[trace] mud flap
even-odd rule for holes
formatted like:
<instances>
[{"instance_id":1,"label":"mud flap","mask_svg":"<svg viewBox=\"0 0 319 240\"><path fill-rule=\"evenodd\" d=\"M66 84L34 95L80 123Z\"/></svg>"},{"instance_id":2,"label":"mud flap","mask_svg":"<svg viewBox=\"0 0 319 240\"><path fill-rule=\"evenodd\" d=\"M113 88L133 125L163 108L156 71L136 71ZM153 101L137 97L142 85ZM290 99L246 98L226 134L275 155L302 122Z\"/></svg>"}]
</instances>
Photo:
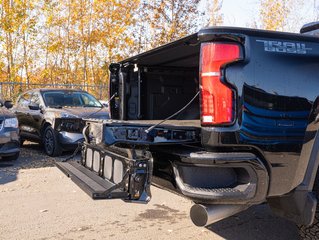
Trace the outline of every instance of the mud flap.
<instances>
[{"instance_id":1,"label":"mud flap","mask_svg":"<svg viewBox=\"0 0 319 240\"><path fill-rule=\"evenodd\" d=\"M150 187L153 164L153 160L150 152L144 150L140 150L112 147L100 146L93 144L84 144L82 151L82 157L80 162L60 162L56 163L57 167L63 172L85 192L94 199L121 199L128 201L146 203L151 199Z\"/></svg>"}]
</instances>

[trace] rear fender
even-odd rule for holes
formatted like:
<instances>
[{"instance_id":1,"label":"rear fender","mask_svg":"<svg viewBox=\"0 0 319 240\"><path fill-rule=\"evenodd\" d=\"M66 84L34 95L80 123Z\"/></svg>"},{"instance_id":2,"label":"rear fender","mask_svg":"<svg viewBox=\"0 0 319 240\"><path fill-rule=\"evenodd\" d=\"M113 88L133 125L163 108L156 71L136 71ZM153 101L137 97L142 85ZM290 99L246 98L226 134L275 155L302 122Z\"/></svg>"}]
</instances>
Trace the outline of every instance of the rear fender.
<instances>
[{"instance_id":1,"label":"rear fender","mask_svg":"<svg viewBox=\"0 0 319 240\"><path fill-rule=\"evenodd\" d=\"M298 170L295 176L295 183L297 187L292 191L284 196L268 199L269 205L276 214L294 221L298 224L305 225L310 225L313 223L317 204L317 200L312 191L317 173L319 164L319 98L318 96L313 105L305 135L304 142L301 153Z\"/></svg>"},{"instance_id":2,"label":"rear fender","mask_svg":"<svg viewBox=\"0 0 319 240\"><path fill-rule=\"evenodd\" d=\"M302 176L301 174L295 177L302 177L302 181L298 188L310 191L312 191L319 164L319 98L318 96L313 106L311 114L309 120L310 120L306 131L305 138L300 158L300 162L304 163L305 172Z\"/></svg>"}]
</instances>

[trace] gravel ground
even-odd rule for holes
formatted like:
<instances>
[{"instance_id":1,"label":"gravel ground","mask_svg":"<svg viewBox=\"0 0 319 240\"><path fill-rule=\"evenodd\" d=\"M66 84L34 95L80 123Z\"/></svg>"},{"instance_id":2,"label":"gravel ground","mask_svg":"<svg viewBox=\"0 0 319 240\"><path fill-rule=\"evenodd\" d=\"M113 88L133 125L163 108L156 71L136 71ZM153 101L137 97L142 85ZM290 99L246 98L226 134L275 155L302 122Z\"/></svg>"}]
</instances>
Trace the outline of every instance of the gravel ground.
<instances>
[{"instance_id":1,"label":"gravel ground","mask_svg":"<svg viewBox=\"0 0 319 240\"><path fill-rule=\"evenodd\" d=\"M0 212L0 239L118 239L204 239L229 239L233 240L242 239L246 240L259 239L298 239L297 228L290 222L272 215L267 205L253 207L244 212L219 222L208 228L199 228L193 225L188 215L192 203L185 199L152 186L152 200L148 205L141 204L125 203L120 200L105 200L93 201L54 166L54 161L60 161L68 156L67 154L59 158L51 158L44 155L38 145L27 143L22 149L20 159L14 162L0 162L0 204L2 208Z\"/></svg>"}]
</instances>

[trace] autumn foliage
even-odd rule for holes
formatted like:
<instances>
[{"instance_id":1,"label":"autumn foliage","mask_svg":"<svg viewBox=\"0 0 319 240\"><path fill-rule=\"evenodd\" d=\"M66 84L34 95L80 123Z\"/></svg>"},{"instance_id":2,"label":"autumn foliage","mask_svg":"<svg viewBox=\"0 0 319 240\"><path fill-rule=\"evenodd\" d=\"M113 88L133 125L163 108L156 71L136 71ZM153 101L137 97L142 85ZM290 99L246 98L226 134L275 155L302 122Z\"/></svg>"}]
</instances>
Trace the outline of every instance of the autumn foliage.
<instances>
[{"instance_id":1,"label":"autumn foliage","mask_svg":"<svg viewBox=\"0 0 319 240\"><path fill-rule=\"evenodd\" d=\"M282 1L274 0L262 0L261 3L260 14L261 28L268 30L279 30L283 31L286 25L287 15L291 12L293 0L280 0Z\"/></svg>"},{"instance_id":2,"label":"autumn foliage","mask_svg":"<svg viewBox=\"0 0 319 240\"><path fill-rule=\"evenodd\" d=\"M196 19L199 13L198 8L199 0L175 1L161 0L143 1L135 0L2 0L0 4L0 83L7 82L21 83L19 91L32 83L61 84L75 84L100 85L107 86L108 76L108 64L118 61L128 56L168 42L194 32L200 24ZM9 91L17 92L16 85Z\"/></svg>"}]
</instances>

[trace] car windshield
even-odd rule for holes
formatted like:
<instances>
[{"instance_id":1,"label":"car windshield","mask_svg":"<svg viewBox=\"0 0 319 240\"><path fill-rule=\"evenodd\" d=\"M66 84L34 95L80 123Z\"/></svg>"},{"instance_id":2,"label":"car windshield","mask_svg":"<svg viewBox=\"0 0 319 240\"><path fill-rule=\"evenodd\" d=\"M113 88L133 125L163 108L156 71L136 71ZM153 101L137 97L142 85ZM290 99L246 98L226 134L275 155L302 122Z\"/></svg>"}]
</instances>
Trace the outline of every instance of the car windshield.
<instances>
[{"instance_id":1,"label":"car windshield","mask_svg":"<svg viewBox=\"0 0 319 240\"><path fill-rule=\"evenodd\" d=\"M69 91L47 91L43 93L43 98L46 105L46 106L51 107L59 108L62 107L94 107L103 108L102 104L91 95L85 92Z\"/></svg>"}]
</instances>

